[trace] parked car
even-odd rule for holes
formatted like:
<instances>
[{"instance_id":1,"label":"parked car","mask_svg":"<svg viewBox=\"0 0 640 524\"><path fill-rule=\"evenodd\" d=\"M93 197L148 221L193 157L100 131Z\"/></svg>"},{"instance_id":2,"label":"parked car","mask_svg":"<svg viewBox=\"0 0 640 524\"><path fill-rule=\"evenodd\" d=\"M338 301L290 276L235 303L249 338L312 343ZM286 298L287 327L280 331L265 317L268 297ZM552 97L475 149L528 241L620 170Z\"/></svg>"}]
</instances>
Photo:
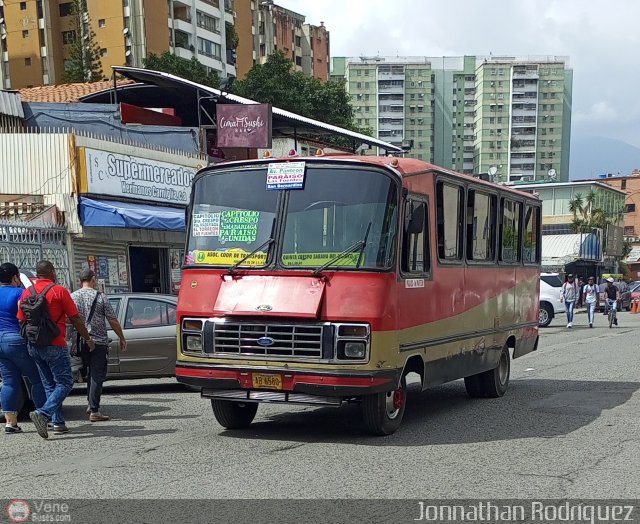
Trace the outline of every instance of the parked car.
<instances>
[{"instance_id":1,"label":"parked car","mask_svg":"<svg viewBox=\"0 0 640 524\"><path fill-rule=\"evenodd\" d=\"M118 339L114 332L107 326L110 340L107 379L134 379L171 377L175 375L175 368L177 347L176 338L176 317L177 295L131 293L106 296L113 308L123 329L128 344L125 352L120 351ZM72 357L72 366L76 379L81 380L80 373L81 363L79 359Z\"/></svg>"},{"instance_id":2,"label":"parked car","mask_svg":"<svg viewBox=\"0 0 640 524\"><path fill-rule=\"evenodd\" d=\"M561 290L563 282L558 273L540 273L540 292L539 327L547 327L556 315L564 313L565 308L561 298Z\"/></svg>"},{"instance_id":3,"label":"parked car","mask_svg":"<svg viewBox=\"0 0 640 524\"><path fill-rule=\"evenodd\" d=\"M623 309L627 311L631 311L631 306L632 292L628 283L621 281L613 283L618 288L621 297L617 304L617 311L622 311ZM606 281L599 284L599 294L597 310L604 311L606 304L606 294L604 290L607 285Z\"/></svg>"},{"instance_id":4,"label":"parked car","mask_svg":"<svg viewBox=\"0 0 640 524\"><path fill-rule=\"evenodd\" d=\"M629 289L631 294L631 301L636 300L640 301L640 281L635 281L630 283Z\"/></svg>"}]
</instances>

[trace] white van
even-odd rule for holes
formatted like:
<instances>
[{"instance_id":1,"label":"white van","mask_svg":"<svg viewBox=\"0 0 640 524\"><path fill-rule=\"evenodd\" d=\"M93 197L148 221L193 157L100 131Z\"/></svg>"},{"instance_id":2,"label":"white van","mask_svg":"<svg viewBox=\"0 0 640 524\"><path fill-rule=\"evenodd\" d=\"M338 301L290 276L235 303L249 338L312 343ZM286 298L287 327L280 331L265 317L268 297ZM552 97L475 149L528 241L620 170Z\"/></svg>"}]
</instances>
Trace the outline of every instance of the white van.
<instances>
[{"instance_id":1,"label":"white van","mask_svg":"<svg viewBox=\"0 0 640 524\"><path fill-rule=\"evenodd\" d=\"M540 303L539 318L539 326L544 327L548 326L557 314L564 314L565 310L563 302L561 300L561 290L563 282L558 273L540 273L540 294L539 299Z\"/></svg>"}]
</instances>

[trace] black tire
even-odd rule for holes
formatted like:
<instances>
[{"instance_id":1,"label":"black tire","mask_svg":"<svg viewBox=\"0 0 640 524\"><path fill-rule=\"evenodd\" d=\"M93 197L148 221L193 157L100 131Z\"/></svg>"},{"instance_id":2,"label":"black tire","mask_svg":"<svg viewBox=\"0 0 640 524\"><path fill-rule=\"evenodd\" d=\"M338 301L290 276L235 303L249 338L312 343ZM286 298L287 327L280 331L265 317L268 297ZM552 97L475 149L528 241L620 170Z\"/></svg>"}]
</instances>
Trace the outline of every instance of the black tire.
<instances>
[{"instance_id":1,"label":"black tire","mask_svg":"<svg viewBox=\"0 0 640 524\"><path fill-rule=\"evenodd\" d=\"M549 304L545 302L540 304L539 315L539 327L547 327L551 322L554 316L553 309Z\"/></svg>"},{"instance_id":2,"label":"black tire","mask_svg":"<svg viewBox=\"0 0 640 524\"><path fill-rule=\"evenodd\" d=\"M468 395L472 398L498 398L504 395L508 386L510 374L510 357L508 347L505 346L501 351L499 360L497 366L493 369L474 375L465 378L465 387Z\"/></svg>"},{"instance_id":3,"label":"black tire","mask_svg":"<svg viewBox=\"0 0 640 524\"><path fill-rule=\"evenodd\" d=\"M367 395L362 398L362 406L363 418L368 431L372 434L378 436L384 436L392 434L400 427L404 414L406 406L406 382L405 377L403 377L399 388L393 391Z\"/></svg>"},{"instance_id":4,"label":"black tire","mask_svg":"<svg viewBox=\"0 0 640 524\"><path fill-rule=\"evenodd\" d=\"M258 403L246 403L215 399L211 399L211 403L214 415L219 424L228 429L242 429L248 427L252 422L257 412L258 407Z\"/></svg>"}]
</instances>

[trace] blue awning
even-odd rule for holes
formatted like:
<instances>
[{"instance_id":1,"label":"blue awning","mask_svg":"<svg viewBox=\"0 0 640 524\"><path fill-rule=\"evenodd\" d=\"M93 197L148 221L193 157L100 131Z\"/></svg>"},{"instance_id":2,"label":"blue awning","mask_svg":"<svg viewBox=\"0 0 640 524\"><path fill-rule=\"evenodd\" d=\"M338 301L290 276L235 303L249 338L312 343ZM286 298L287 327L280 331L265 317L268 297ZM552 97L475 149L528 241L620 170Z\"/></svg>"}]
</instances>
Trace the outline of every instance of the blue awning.
<instances>
[{"instance_id":1,"label":"blue awning","mask_svg":"<svg viewBox=\"0 0 640 524\"><path fill-rule=\"evenodd\" d=\"M185 211L181 209L159 206L108 201L80 197L80 218L82 226L93 227L107 227L172 231L185 231Z\"/></svg>"}]
</instances>

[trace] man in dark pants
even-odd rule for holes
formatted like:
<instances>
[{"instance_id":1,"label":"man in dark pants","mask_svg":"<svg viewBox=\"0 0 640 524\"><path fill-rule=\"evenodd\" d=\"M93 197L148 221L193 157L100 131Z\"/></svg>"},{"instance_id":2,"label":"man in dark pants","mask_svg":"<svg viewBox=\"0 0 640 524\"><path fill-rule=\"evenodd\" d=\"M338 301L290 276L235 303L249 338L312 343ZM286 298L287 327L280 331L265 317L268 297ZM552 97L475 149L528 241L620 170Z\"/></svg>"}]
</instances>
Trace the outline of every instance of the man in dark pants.
<instances>
[{"instance_id":1,"label":"man in dark pants","mask_svg":"<svg viewBox=\"0 0 640 524\"><path fill-rule=\"evenodd\" d=\"M106 377L108 358L108 347L109 343L106 325L107 321L119 339L119 351L126 351L126 341L121 327L110 303L103 295L97 291L97 282L95 273L89 269L83 269L80 274L81 289L74 291L71 295L80 313L88 324L88 328L92 338L95 342L95 349L89 352L86 363L88 367L88 405L87 412L91 422L107 421L111 418L100 413L100 402L103 383Z\"/></svg>"}]
</instances>

